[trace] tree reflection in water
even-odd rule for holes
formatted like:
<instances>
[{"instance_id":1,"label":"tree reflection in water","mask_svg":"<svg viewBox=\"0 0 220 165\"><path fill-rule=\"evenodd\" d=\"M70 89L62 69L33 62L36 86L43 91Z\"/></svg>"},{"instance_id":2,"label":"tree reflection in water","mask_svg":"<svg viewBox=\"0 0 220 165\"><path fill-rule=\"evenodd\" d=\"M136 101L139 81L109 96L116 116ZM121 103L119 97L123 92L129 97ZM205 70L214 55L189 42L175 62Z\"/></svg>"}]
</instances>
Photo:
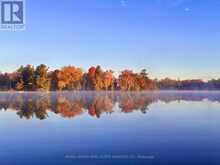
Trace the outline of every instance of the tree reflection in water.
<instances>
[{"instance_id":1,"label":"tree reflection in water","mask_svg":"<svg viewBox=\"0 0 220 165\"><path fill-rule=\"evenodd\" d=\"M158 101L162 101L166 103L173 101L201 101L207 99L210 101L215 101L220 102L220 93L218 92L156 92L53 92L49 93L31 92L29 93L0 93L0 109L5 111L10 110L14 110L19 117L27 119L37 118L41 120L49 118L48 112L52 112L65 118L71 118L79 116L85 112L94 117L100 118L102 113L112 114L118 109L124 113L128 113L138 111L145 113L149 110L149 105L150 105Z\"/></svg>"}]
</instances>

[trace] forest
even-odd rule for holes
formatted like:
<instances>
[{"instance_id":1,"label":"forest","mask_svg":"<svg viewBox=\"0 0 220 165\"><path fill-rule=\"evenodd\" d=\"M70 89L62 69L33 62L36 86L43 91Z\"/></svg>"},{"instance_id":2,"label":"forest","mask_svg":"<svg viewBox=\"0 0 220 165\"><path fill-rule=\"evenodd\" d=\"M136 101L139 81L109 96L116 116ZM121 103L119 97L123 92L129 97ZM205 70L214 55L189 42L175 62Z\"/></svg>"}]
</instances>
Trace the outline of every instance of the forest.
<instances>
[{"instance_id":1,"label":"forest","mask_svg":"<svg viewBox=\"0 0 220 165\"><path fill-rule=\"evenodd\" d=\"M15 71L10 73L0 73L0 90L3 91L53 91L76 90L93 90L97 91L106 90L136 91L155 90L220 90L220 79L215 79L207 81L204 81L200 79L190 80L175 80L167 78L159 80L157 79L151 79L147 72L145 68L138 73L134 72L131 70L126 69L120 72L117 78L112 70L104 70L99 66L94 67L90 67L87 72L84 72L83 69L73 66L65 66L60 69L50 71L48 66L41 64L35 68L33 65L22 66Z\"/></svg>"}]
</instances>

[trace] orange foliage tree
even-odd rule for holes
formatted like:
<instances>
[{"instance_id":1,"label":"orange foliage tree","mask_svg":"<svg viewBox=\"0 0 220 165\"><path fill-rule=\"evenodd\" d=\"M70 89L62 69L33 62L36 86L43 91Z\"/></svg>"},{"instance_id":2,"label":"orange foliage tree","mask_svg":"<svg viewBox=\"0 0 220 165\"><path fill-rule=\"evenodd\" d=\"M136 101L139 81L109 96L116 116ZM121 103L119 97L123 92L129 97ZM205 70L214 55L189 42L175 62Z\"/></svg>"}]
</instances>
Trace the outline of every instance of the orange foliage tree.
<instances>
[{"instance_id":1,"label":"orange foliage tree","mask_svg":"<svg viewBox=\"0 0 220 165\"><path fill-rule=\"evenodd\" d=\"M136 74L132 72L134 71L129 70L126 70L122 71L122 72L119 77L119 83L121 90L135 90L137 86L136 85Z\"/></svg>"},{"instance_id":2,"label":"orange foliage tree","mask_svg":"<svg viewBox=\"0 0 220 165\"><path fill-rule=\"evenodd\" d=\"M134 72L130 70L126 70L122 71L122 72L119 77L119 85L122 91L123 90L129 91L132 90L153 90L157 88L155 82L153 80L149 79L148 74L147 74L145 69L140 72L142 73L134 73Z\"/></svg>"},{"instance_id":3,"label":"orange foliage tree","mask_svg":"<svg viewBox=\"0 0 220 165\"><path fill-rule=\"evenodd\" d=\"M57 76L58 80L58 85L59 89L76 90L82 89L81 88L81 84L83 76L83 73L81 69L79 68L77 68L73 66L65 66L67 67L63 67L60 71Z\"/></svg>"}]
</instances>

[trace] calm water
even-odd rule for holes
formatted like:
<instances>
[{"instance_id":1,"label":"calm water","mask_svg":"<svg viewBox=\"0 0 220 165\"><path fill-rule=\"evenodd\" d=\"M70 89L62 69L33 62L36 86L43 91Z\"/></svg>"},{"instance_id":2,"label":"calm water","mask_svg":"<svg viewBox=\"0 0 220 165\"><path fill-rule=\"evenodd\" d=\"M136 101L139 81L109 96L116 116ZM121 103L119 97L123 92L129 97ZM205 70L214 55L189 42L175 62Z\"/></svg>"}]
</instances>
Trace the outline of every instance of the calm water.
<instances>
[{"instance_id":1,"label":"calm water","mask_svg":"<svg viewBox=\"0 0 220 165\"><path fill-rule=\"evenodd\" d=\"M77 92L65 92L61 93L0 93L0 165L19 165L70 164L127 164L197 164L220 165L220 92L175 92L131 93L121 93L117 92L113 93Z\"/></svg>"}]
</instances>

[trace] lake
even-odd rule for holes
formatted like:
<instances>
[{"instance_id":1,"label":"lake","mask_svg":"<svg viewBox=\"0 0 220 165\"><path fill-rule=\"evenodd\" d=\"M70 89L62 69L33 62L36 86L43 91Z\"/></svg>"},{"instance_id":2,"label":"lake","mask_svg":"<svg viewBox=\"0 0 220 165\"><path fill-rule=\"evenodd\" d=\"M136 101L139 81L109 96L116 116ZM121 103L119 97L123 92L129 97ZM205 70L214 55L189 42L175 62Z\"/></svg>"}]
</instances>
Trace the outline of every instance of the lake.
<instances>
[{"instance_id":1,"label":"lake","mask_svg":"<svg viewBox=\"0 0 220 165\"><path fill-rule=\"evenodd\" d=\"M0 93L0 165L28 165L61 164L65 165L82 164L161 164L210 164L220 165L220 92L212 91L213 92L184 91L180 92L174 91L164 91L160 92L60 92L42 93L38 92L10 93L4 92Z\"/></svg>"}]
</instances>

